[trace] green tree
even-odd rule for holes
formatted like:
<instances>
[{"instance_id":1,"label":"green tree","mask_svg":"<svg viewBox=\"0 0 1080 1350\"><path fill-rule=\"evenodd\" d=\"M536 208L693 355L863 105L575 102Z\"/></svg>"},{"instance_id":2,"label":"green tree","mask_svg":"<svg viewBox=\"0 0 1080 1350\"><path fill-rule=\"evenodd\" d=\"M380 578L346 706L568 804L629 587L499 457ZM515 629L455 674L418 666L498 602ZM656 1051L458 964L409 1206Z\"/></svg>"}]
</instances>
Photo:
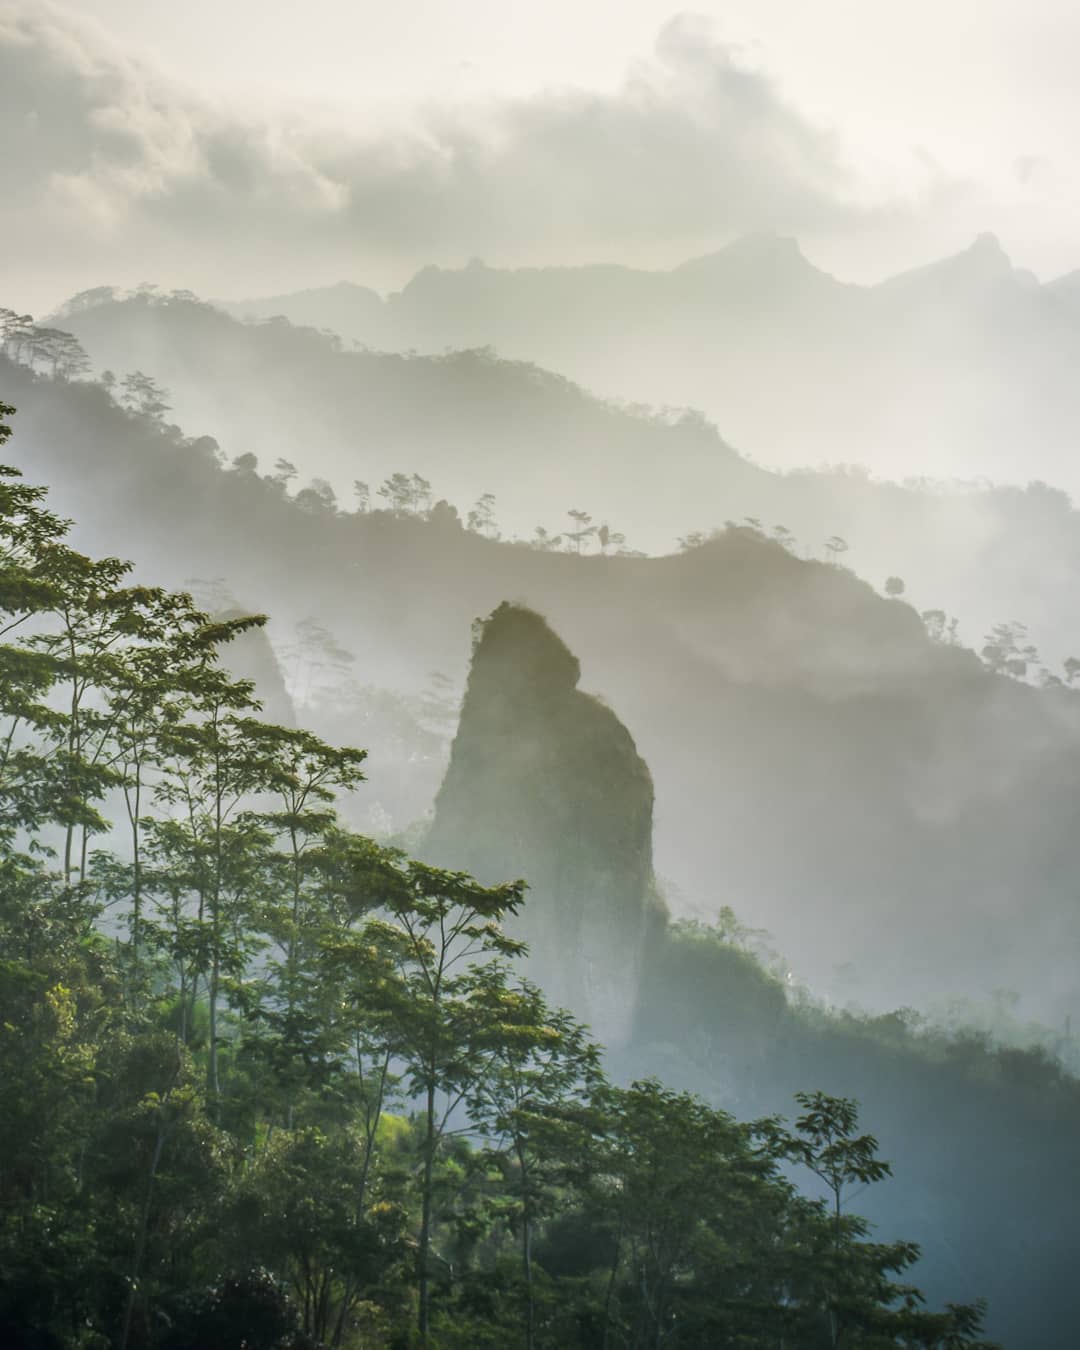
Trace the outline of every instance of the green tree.
<instances>
[{"instance_id":1,"label":"green tree","mask_svg":"<svg viewBox=\"0 0 1080 1350\"><path fill-rule=\"evenodd\" d=\"M469 1094L469 1113L485 1136L506 1153L510 1164L510 1193L516 1201L525 1297L525 1344L531 1350L537 1342L533 1246L537 1222L552 1213L559 1199L561 1114L573 1102L582 1100L596 1089L601 1079L599 1047L589 1040L587 1029L564 1010L550 1009L538 987L524 979L512 980L503 965L493 964L478 970L474 1000L488 1025L487 1062Z\"/></svg>"},{"instance_id":2,"label":"green tree","mask_svg":"<svg viewBox=\"0 0 1080 1350\"><path fill-rule=\"evenodd\" d=\"M386 890L380 899L391 920L371 919L365 934L391 957L397 978L384 989L385 1029L389 1049L402 1063L409 1087L420 1103L422 1131L419 1189L421 1211L417 1249L419 1334L426 1344L429 1333L435 1158L455 1112L466 1102L491 1051L494 1028L479 1012L473 998L483 979L481 965L492 958L520 955L523 945L507 937L498 925L522 904L524 885L520 882L485 888L469 876L402 859L383 880Z\"/></svg>"},{"instance_id":3,"label":"green tree","mask_svg":"<svg viewBox=\"0 0 1080 1350\"><path fill-rule=\"evenodd\" d=\"M918 1261L919 1247L911 1242L878 1243L866 1241L868 1226L863 1219L843 1212L849 1201L866 1187L892 1175L891 1165L879 1158L876 1137L858 1131L859 1117L857 1102L819 1092L795 1094L804 1111L795 1121L795 1133L771 1132L772 1141L780 1153L809 1170L826 1187L830 1250L817 1249L816 1265L829 1325L829 1344L834 1346L914 1344L929 1347L979 1346L984 1305L950 1305L942 1315L924 1312L922 1294L914 1286L894 1280Z\"/></svg>"}]
</instances>

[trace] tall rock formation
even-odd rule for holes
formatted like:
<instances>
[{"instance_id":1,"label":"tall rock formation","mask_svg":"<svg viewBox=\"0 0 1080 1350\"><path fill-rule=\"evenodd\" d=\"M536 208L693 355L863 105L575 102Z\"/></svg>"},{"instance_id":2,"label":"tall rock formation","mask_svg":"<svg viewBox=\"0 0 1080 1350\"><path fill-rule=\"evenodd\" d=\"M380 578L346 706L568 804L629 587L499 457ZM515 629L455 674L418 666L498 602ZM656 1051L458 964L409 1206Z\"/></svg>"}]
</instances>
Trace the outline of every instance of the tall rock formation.
<instances>
[{"instance_id":1,"label":"tall rock formation","mask_svg":"<svg viewBox=\"0 0 1080 1350\"><path fill-rule=\"evenodd\" d=\"M505 602L478 626L472 664L458 731L424 851L433 861L470 871L485 882L522 877L530 887L515 933L530 944L530 972L552 1000L570 1007L608 1045L620 1045L631 1034L644 951L667 921L654 887L652 865L653 781L626 728L603 702L579 690L580 662L537 613Z\"/></svg>"}]
</instances>

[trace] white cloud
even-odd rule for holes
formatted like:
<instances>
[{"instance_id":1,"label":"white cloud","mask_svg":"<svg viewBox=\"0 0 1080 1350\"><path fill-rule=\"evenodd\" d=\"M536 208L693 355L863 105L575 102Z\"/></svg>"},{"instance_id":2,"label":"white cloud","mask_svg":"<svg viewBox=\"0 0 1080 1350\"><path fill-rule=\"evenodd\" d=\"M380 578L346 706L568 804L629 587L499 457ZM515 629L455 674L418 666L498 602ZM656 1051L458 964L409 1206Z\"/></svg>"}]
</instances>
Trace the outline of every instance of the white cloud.
<instances>
[{"instance_id":1,"label":"white cloud","mask_svg":"<svg viewBox=\"0 0 1080 1350\"><path fill-rule=\"evenodd\" d=\"M249 289L273 278L286 282L345 271L361 276L406 270L426 261L481 253L502 260L604 256L643 257L758 229L805 234L842 228L860 216L859 185L847 171L834 138L806 121L764 76L694 19L675 19L662 29L654 54L610 94L568 89L416 109L409 127L331 125L285 114L267 116L220 104L164 77L143 59L134 59L97 28L44 0L11 0L0 8L0 161L6 166L0 230L11 245L0 265L0 286L34 285L39 292L146 276L207 289Z\"/></svg>"}]
</instances>

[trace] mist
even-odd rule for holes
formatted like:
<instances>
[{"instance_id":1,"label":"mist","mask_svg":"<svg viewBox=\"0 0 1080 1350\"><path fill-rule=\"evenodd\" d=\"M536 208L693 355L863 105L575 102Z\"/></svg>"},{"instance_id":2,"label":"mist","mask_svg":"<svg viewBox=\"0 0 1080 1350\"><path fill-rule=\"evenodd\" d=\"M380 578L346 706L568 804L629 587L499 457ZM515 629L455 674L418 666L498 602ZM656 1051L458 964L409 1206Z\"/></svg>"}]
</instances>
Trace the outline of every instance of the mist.
<instances>
[{"instance_id":1,"label":"mist","mask_svg":"<svg viewBox=\"0 0 1080 1350\"><path fill-rule=\"evenodd\" d=\"M0 3L0 1082L0 1341L55 1350L353 1350L500 1345L536 1350L1070 1346L1080 1083L1076 795L1080 745L1080 480L1073 456L1080 332L1076 93L1061 57L1080 29L1058 2L880 15L767 3L672 14L649 0L575 7L408 4L399 15L330 0L264 14L246 1L170 14L123 0Z\"/></svg>"}]
</instances>

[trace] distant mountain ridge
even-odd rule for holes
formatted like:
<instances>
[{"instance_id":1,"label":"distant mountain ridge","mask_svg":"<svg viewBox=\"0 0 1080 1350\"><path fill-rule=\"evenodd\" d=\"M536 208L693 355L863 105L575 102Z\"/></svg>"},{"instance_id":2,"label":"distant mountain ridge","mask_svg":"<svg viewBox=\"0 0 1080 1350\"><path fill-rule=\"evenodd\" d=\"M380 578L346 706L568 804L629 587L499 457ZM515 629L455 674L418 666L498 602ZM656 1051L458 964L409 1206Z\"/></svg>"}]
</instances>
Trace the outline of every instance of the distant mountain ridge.
<instances>
[{"instance_id":1,"label":"distant mountain ridge","mask_svg":"<svg viewBox=\"0 0 1080 1350\"><path fill-rule=\"evenodd\" d=\"M1022 619L1052 667L1080 648L1080 519L1065 492L1045 486L944 488L922 482L880 482L859 470L771 472L746 458L700 414L657 415L603 401L559 374L477 349L426 357L346 349L334 338L280 318L245 325L191 296L95 300L57 319L84 342L97 369L143 369L168 386L174 416L186 429L211 430L229 458L254 452L266 471L281 456L301 477L329 479L348 508L354 479L364 481L376 505L380 483L395 471L420 474L464 515L483 493L495 495L493 530L527 539L539 525L553 538L573 530L567 511L580 508L625 537L629 549L669 551L678 539L746 518L760 520L767 532L781 525L800 556L832 557L825 541L837 535L856 571L880 584L898 573L918 610L941 609L960 619L964 640L975 644L997 621ZM744 248L768 252L776 242L764 240ZM461 274L439 273L437 278L457 286ZM482 278L498 286L498 274L478 268Z\"/></svg>"},{"instance_id":2,"label":"distant mountain ridge","mask_svg":"<svg viewBox=\"0 0 1080 1350\"><path fill-rule=\"evenodd\" d=\"M448 348L491 346L504 357L529 360L572 377L602 395L651 404L699 407L722 425L728 438L764 462L787 467L819 461L859 463L894 478L916 473L940 478L1045 479L1080 492L1080 469L1072 452L1080 419L1080 389L1072 374L1080 357L1080 274L1072 273L1041 285L1030 272L1013 265L995 235L982 234L961 252L869 286L842 282L808 261L793 238L757 234L662 272L605 264L570 267L493 268L475 259L462 268L423 267L403 288L376 304L369 289L336 287L223 306L237 316L266 317L270 304L277 313L377 349L438 352Z\"/></svg>"}]
</instances>

